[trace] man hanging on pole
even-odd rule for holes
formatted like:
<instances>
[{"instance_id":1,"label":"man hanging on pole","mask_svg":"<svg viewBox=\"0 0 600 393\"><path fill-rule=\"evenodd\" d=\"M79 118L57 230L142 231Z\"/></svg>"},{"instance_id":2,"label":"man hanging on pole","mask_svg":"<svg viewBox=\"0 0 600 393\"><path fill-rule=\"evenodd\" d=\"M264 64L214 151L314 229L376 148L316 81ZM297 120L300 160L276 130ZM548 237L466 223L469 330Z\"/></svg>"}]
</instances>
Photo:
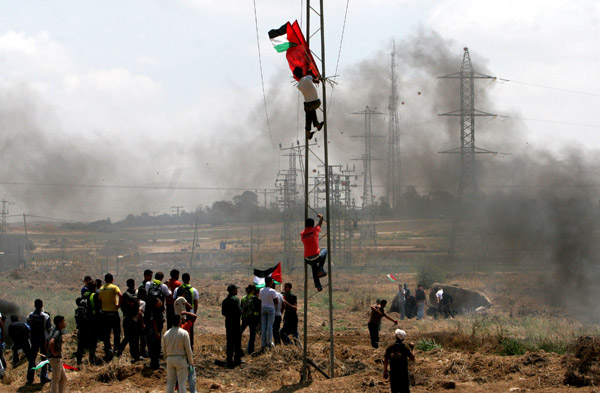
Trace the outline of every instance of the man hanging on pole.
<instances>
[{"instance_id":1,"label":"man hanging on pole","mask_svg":"<svg viewBox=\"0 0 600 393\"><path fill-rule=\"evenodd\" d=\"M301 238L304 245L304 261L311 266L312 270L314 283L318 292L322 291L322 286L319 279L328 275L323 268L327 255L327 248L319 249L319 235L323 221L323 214L317 214L319 221L317 226L314 226L314 221L311 217L306 219L305 228L301 234Z\"/></svg>"},{"instance_id":2,"label":"man hanging on pole","mask_svg":"<svg viewBox=\"0 0 600 393\"><path fill-rule=\"evenodd\" d=\"M317 116L316 110L320 107L321 103L315 85L319 83L318 79L314 78L310 69L308 70L305 76L302 67L295 67L293 72L295 77L299 80L297 87L299 91L303 94L304 98L305 124L306 135L309 140L312 139L314 132L310 132L313 125L319 132L322 128L325 122L319 122Z\"/></svg>"}]
</instances>

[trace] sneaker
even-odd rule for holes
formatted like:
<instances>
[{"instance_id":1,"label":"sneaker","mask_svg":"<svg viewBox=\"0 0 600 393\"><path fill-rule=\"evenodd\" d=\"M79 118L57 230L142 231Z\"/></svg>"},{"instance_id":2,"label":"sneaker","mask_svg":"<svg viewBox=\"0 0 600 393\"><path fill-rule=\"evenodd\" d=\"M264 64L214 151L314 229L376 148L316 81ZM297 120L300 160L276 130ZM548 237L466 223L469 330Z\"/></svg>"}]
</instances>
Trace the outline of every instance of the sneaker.
<instances>
[{"instance_id":1,"label":"sneaker","mask_svg":"<svg viewBox=\"0 0 600 393\"><path fill-rule=\"evenodd\" d=\"M318 292L320 292L324 289L321 287L317 287L319 288L316 288Z\"/></svg>"},{"instance_id":2,"label":"sneaker","mask_svg":"<svg viewBox=\"0 0 600 393\"><path fill-rule=\"evenodd\" d=\"M319 278L327 276L327 272L323 271L319 271L321 272L318 272L317 277L319 277Z\"/></svg>"},{"instance_id":3,"label":"sneaker","mask_svg":"<svg viewBox=\"0 0 600 393\"><path fill-rule=\"evenodd\" d=\"M308 130L306 131L306 135L309 141L310 140L311 140L314 134L315 133Z\"/></svg>"},{"instance_id":4,"label":"sneaker","mask_svg":"<svg viewBox=\"0 0 600 393\"><path fill-rule=\"evenodd\" d=\"M317 131L320 131L323 127L325 123L324 121L322 122L319 123L319 125L318 123L316 127Z\"/></svg>"},{"instance_id":5,"label":"sneaker","mask_svg":"<svg viewBox=\"0 0 600 393\"><path fill-rule=\"evenodd\" d=\"M44 378L46 379L42 379L41 382L43 384L52 382L51 381L51 379L49 378Z\"/></svg>"}]
</instances>

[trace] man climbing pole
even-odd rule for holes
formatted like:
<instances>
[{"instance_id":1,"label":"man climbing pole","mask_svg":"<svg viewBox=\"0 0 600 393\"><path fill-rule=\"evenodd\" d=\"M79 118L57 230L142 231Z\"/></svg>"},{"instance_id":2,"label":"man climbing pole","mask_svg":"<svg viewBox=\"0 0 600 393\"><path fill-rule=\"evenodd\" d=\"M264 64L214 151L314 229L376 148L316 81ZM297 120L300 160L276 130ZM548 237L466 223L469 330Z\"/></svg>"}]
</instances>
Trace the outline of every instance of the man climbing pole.
<instances>
[{"instance_id":1,"label":"man climbing pole","mask_svg":"<svg viewBox=\"0 0 600 393\"><path fill-rule=\"evenodd\" d=\"M305 228L301 234L301 238L304 245L304 261L311 266L312 270L314 283L318 292L322 291L322 286L319 279L328 275L323 268L326 260L327 252L327 248L319 249L319 235L323 221L323 214L318 214L319 221L317 226L314 226L314 219L310 218L306 218Z\"/></svg>"},{"instance_id":2,"label":"man climbing pole","mask_svg":"<svg viewBox=\"0 0 600 393\"><path fill-rule=\"evenodd\" d=\"M321 102L318 96L317 90L315 85L319 83L319 80L313 77L311 70L309 70L305 76L302 67L296 67L293 72L295 77L299 80L297 87L299 91L303 94L304 98L305 124L305 129L308 140L311 140L314 132L311 132L311 127L314 126L318 132L322 129L324 122L319 122L317 116L316 110L320 107Z\"/></svg>"}]
</instances>

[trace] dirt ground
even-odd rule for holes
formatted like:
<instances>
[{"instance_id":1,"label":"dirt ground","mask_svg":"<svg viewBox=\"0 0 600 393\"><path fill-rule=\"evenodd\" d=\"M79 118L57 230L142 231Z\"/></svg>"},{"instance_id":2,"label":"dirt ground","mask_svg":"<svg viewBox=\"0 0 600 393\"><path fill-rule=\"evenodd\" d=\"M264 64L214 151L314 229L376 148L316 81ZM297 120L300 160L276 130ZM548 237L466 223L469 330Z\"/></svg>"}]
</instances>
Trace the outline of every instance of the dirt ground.
<instances>
[{"instance_id":1,"label":"dirt ground","mask_svg":"<svg viewBox=\"0 0 600 393\"><path fill-rule=\"evenodd\" d=\"M380 349L371 349L366 325L369 305L377 298L387 297L390 302L395 293L396 286L384 277L356 276L335 276L334 305L335 379L327 379L311 368L310 381L300 384L300 373L302 366L302 349L293 346L277 347L263 355L243 357L246 363L233 371L216 364L225 359L225 341L224 322L220 312L220 302L225 296L226 285L233 282L243 288L250 278L240 275L227 279L193 278L192 283L201 292L199 318L195 328L196 340L194 353L198 392L388 392L390 384L382 377L384 348L393 341L394 325L385 319L382 324L382 344ZM564 384L565 373L572 359L568 355L539 351L529 352L519 356L500 356L494 343L473 340L445 321L428 318L424 321L402 320L398 326L408 332L407 340L414 342L424 339L434 339L442 347L427 352L416 350L416 361L409 365L414 378L412 392L433 392L449 390L460 392L596 392L594 387L573 388ZM151 371L144 363L132 365L127 353L107 365L95 366L83 365L80 371L68 371L68 391L75 392L160 392L166 389L166 370ZM68 271L35 272L28 270L0 274L0 286L3 299L17 303L21 308L21 314L28 314L33 298L13 296L21 289L34 292L49 287L48 293L64 293L55 301L74 302L80 287L86 266L74 266ZM492 316L512 316L520 310L535 309L538 315L554 315L557 310L536 306L534 300L516 294L512 289L519 284L511 277L480 276L465 278L457 277L452 280L466 287L484 290L495 305L486 313ZM309 306L309 357L326 371L329 367L329 334L326 290L316 295L311 288ZM44 384L25 385L26 362L22 361L15 370L9 364L7 375L0 385L0 392L49 392L50 384ZM66 364L74 365L75 336L71 334L66 337L64 351ZM53 314L62 309L69 309L68 303L59 306L46 303L46 309ZM121 276L114 281L122 288L127 277ZM414 288L414 277L407 276L406 281ZM460 315L455 321L467 320L468 315ZM300 277L291 276L290 281L300 283ZM301 296L301 285L295 285L296 293ZM12 352L7 349L5 356L9 360ZM243 338L243 345L247 344L247 331ZM302 335L302 317L299 326ZM97 352L103 354L100 344Z\"/></svg>"}]
</instances>

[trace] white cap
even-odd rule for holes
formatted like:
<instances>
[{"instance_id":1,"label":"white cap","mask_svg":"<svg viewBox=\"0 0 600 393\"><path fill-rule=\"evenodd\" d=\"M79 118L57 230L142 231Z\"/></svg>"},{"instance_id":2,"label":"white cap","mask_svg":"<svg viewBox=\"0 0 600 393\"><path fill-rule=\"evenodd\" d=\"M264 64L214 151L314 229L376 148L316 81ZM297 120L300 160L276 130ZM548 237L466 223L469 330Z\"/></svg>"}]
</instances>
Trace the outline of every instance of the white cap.
<instances>
[{"instance_id":1,"label":"white cap","mask_svg":"<svg viewBox=\"0 0 600 393\"><path fill-rule=\"evenodd\" d=\"M406 337L406 332L404 330L400 329L396 329L395 332L395 334L397 338L402 340L403 339Z\"/></svg>"}]
</instances>

